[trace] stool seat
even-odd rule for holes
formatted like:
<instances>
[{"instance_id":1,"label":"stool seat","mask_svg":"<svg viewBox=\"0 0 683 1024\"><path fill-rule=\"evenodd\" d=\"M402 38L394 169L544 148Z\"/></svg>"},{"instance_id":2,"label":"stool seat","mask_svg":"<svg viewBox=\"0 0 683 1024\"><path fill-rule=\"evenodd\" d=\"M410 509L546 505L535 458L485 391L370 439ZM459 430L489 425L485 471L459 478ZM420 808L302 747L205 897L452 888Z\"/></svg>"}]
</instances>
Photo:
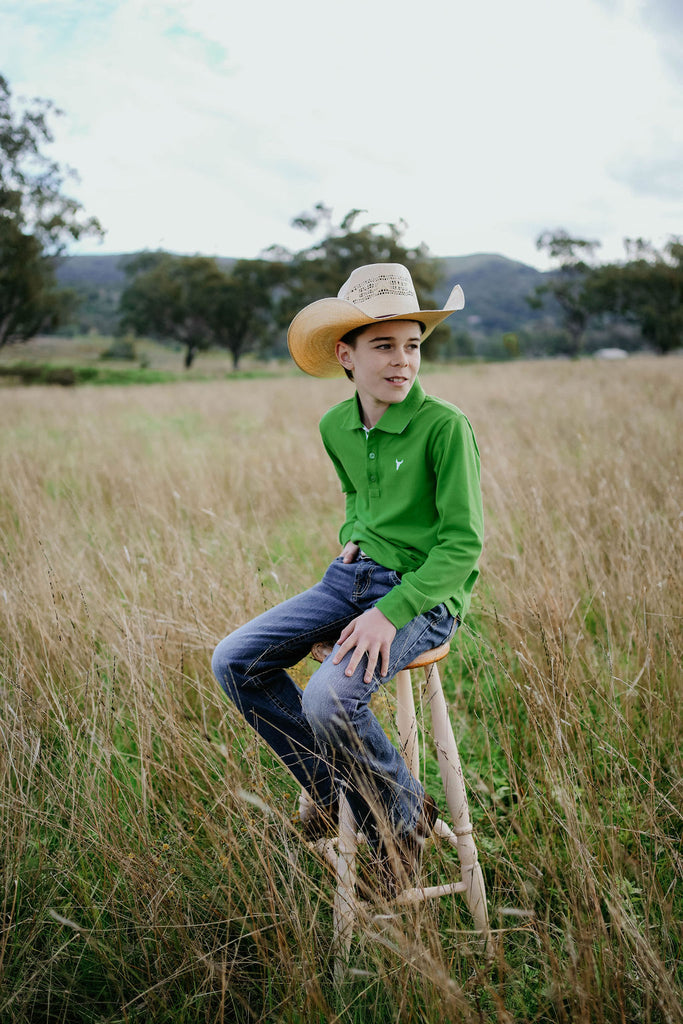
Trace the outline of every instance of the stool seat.
<instances>
[{"instance_id":1,"label":"stool seat","mask_svg":"<svg viewBox=\"0 0 683 1024\"><path fill-rule=\"evenodd\" d=\"M396 674L397 688L397 722L401 754L414 777L419 780L420 764L417 718L410 670L422 669L426 677L422 697L431 714L434 742L452 827L439 818L433 829L434 835L449 842L457 851L461 869L460 878L445 884L427 887L420 886L400 892L395 901L400 904L460 893L464 896L487 957L493 956L493 946L489 928L485 888L473 835L460 759L437 666L450 652L450 643L446 642L417 656ZM336 839L319 842L319 847L330 862L335 872L337 885L334 908L335 977L339 982L344 978L359 901L356 895L356 847L360 839L354 817L343 789L339 797L339 832ZM311 647L311 656L321 663L331 654L334 646L332 642L318 642ZM310 807L313 798L303 789L300 800L300 812Z\"/></svg>"},{"instance_id":2,"label":"stool seat","mask_svg":"<svg viewBox=\"0 0 683 1024\"><path fill-rule=\"evenodd\" d=\"M450 653L450 641L421 653L414 658L409 664L405 666L404 671L408 671L419 668L431 665L444 659ZM321 641L312 645L310 655L317 661L321 663L331 654L334 646L330 641Z\"/></svg>"},{"instance_id":3,"label":"stool seat","mask_svg":"<svg viewBox=\"0 0 683 1024\"><path fill-rule=\"evenodd\" d=\"M450 653L450 641L428 650L418 655L405 667L404 671L408 671L419 668L425 667L436 663L444 659Z\"/></svg>"}]
</instances>

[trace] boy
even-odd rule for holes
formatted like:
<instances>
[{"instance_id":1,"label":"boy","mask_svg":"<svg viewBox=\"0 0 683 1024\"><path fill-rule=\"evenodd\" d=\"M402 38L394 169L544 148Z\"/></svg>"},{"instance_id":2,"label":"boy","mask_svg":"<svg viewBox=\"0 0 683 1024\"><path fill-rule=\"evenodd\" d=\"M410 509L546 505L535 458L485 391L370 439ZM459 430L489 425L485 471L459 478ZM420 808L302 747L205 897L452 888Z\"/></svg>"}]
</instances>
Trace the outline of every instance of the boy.
<instances>
[{"instance_id":1,"label":"boy","mask_svg":"<svg viewBox=\"0 0 683 1024\"><path fill-rule=\"evenodd\" d=\"M346 497L346 517L339 536L343 549L316 586L257 617L220 642L213 656L213 669L218 681L246 719L280 757L312 799L304 826L311 838L334 826L337 788L343 786L360 829L365 833L394 889L413 883L419 867L422 846L436 819L435 804L412 775L368 706L373 692L420 653L449 640L467 610L481 552L483 531L479 456L470 424L458 408L425 394L418 379L421 343L440 321L465 305L461 288L455 286L443 310L420 311L409 270L397 264L376 264L356 269L335 298L319 300L304 308L289 325L288 344L295 363L312 376L327 377L345 372L354 382L356 395L329 410L320 422L321 435ZM333 649L302 692L287 673L319 641L333 641Z\"/></svg>"}]
</instances>

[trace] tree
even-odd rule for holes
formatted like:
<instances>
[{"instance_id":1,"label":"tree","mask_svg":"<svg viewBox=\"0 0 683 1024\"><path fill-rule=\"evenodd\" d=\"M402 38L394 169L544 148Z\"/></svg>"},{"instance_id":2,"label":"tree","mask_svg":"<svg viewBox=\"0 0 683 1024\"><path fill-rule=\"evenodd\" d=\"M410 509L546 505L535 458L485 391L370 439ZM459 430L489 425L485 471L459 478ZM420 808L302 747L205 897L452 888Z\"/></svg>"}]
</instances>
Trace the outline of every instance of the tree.
<instances>
[{"instance_id":1,"label":"tree","mask_svg":"<svg viewBox=\"0 0 683 1024\"><path fill-rule=\"evenodd\" d=\"M0 348L5 344L30 339L42 330L51 330L67 320L75 302L75 294L72 289L57 289L50 262L43 257L40 243L35 236L23 233L10 218L0 217Z\"/></svg>"},{"instance_id":2,"label":"tree","mask_svg":"<svg viewBox=\"0 0 683 1024\"><path fill-rule=\"evenodd\" d=\"M449 334L438 349L438 359L442 361L447 361L451 359L472 358L476 355L475 341L469 331L463 328L458 328Z\"/></svg>"},{"instance_id":3,"label":"tree","mask_svg":"<svg viewBox=\"0 0 683 1024\"><path fill-rule=\"evenodd\" d=\"M606 264L594 271L587 284L586 295L592 313L623 318L639 326L642 336L661 354L683 346L683 243L680 238L672 236L661 253L645 240L626 240L627 262L623 264Z\"/></svg>"},{"instance_id":4,"label":"tree","mask_svg":"<svg viewBox=\"0 0 683 1024\"><path fill-rule=\"evenodd\" d=\"M177 341L185 347L185 367L190 368L197 352L207 348L211 341L210 309L221 274L214 260L208 257L182 257L163 252L146 252L126 262L124 269L129 281L122 293L120 303L120 328L165 341Z\"/></svg>"},{"instance_id":5,"label":"tree","mask_svg":"<svg viewBox=\"0 0 683 1024\"><path fill-rule=\"evenodd\" d=\"M241 356L246 352L265 345L273 339L274 290L283 282L284 269L281 263L262 259L237 261L229 275L225 275L215 292L210 314L214 340L216 344L229 350L233 357L233 368L237 369Z\"/></svg>"},{"instance_id":6,"label":"tree","mask_svg":"<svg viewBox=\"0 0 683 1024\"><path fill-rule=\"evenodd\" d=\"M321 238L296 253L277 247L266 250L284 268L281 272L284 282L276 307L276 315L281 328L286 327L298 310L308 303L320 298L336 295L341 285L356 267L377 262L396 262L408 267L413 278L421 307L428 308L433 304L431 294L439 279L439 271L425 244L412 247L404 245L405 223L369 223L359 226L358 219L365 211L357 209L350 210L337 226L333 221L331 208L319 202L312 210L301 214L292 221L292 225L312 234L320 232Z\"/></svg>"},{"instance_id":7,"label":"tree","mask_svg":"<svg viewBox=\"0 0 683 1024\"><path fill-rule=\"evenodd\" d=\"M70 239L76 240L87 234L103 235L102 229L95 217L85 217L80 203L64 194L63 190L66 180L75 178L74 171L62 167L43 153L43 146L54 141L49 119L62 113L49 100L35 99L15 113L12 108L12 94L7 80L0 74L0 268L0 346L32 337L41 330L56 326L65 319L75 296L62 293L56 286L54 273L55 261Z\"/></svg>"},{"instance_id":8,"label":"tree","mask_svg":"<svg viewBox=\"0 0 683 1024\"><path fill-rule=\"evenodd\" d=\"M535 309L541 308L546 295L551 296L559 306L562 314L562 325L566 333L568 354L578 356L583 346L584 336L590 315L585 292L586 282L593 269L584 258L592 259L599 242L573 238L563 229L541 233L536 242L537 249L544 251L558 266L546 283L536 288L527 301Z\"/></svg>"},{"instance_id":9,"label":"tree","mask_svg":"<svg viewBox=\"0 0 683 1024\"><path fill-rule=\"evenodd\" d=\"M226 348L232 353L235 369L244 352L264 342L272 326L272 306L271 291L279 279L277 265L265 260L239 260L228 274L210 257L183 257L161 252L146 252L127 262L124 268L129 281L120 299L120 327L166 341L180 342L186 348L185 367L190 368L197 352L214 345Z\"/></svg>"}]
</instances>

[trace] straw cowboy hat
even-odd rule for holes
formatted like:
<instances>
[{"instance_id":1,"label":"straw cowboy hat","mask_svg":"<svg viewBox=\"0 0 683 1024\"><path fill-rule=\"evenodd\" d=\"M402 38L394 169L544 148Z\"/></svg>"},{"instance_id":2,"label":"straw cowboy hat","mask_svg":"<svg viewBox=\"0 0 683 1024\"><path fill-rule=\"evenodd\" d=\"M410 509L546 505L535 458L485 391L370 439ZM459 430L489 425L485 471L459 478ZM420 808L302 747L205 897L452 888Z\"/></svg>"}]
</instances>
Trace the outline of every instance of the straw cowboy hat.
<instances>
[{"instance_id":1,"label":"straw cowboy hat","mask_svg":"<svg viewBox=\"0 0 683 1024\"><path fill-rule=\"evenodd\" d=\"M336 343L349 331L379 322L395 320L416 320L424 325L422 339L426 338L436 326L454 312L463 308L465 303L462 287L455 285L442 310L420 310L414 285L409 270L400 264L373 264L355 269L335 298L320 299L308 305L293 319L288 332L288 346L293 359L303 371L317 377L334 377L344 373L335 353Z\"/></svg>"}]
</instances>

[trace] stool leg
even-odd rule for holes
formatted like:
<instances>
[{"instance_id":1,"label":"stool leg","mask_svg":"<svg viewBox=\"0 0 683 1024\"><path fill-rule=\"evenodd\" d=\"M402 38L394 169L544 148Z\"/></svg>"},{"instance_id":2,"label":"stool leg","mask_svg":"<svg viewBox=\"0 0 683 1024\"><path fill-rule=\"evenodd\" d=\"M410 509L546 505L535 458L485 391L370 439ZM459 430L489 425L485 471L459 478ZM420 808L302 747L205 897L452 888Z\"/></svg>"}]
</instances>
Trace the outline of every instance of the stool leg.
<instances>
[{"instance_id":1,"label":"stool leg","mask_svg":"<svg viewBox=\"0 0 683 1024\"><path fill-rule=\"evenodd\" d=\"M355 819L345 793L342 789L339 796L339 830L337 850L337 887L335 895L333 915L334 950L335 960L334 971L335 979L338 983L343 980L350 949L356 914L356 899L355 895L357 836Z\"/></svg>"},{"instance_id":2,"label":"stool leg","mask_svg":"<svg viewBox=\"0 0 683 1024\"><path fill-rule=\"evenodd\" d=\"M484 882L473 837L465 786L459 755L437 667L433 664L426 669L426 697L431 711L436 749L447 801L453 823L463 880L466 884L465 898L476 928L490 947L488 914Z\"/></svg>"},{"instance_id":3,"label":"stool leg","mask_svg":"<svg viewBox=\"0 0 683 1024\"><path fill-rule=\"evenodd\" d=\"M398 673L396 678L397 698L396 720L400 746L400 752L414 778L419 779L420 770L418 737L416 713L410 670L404 669Z\"/></svg>"}]
</instances>

